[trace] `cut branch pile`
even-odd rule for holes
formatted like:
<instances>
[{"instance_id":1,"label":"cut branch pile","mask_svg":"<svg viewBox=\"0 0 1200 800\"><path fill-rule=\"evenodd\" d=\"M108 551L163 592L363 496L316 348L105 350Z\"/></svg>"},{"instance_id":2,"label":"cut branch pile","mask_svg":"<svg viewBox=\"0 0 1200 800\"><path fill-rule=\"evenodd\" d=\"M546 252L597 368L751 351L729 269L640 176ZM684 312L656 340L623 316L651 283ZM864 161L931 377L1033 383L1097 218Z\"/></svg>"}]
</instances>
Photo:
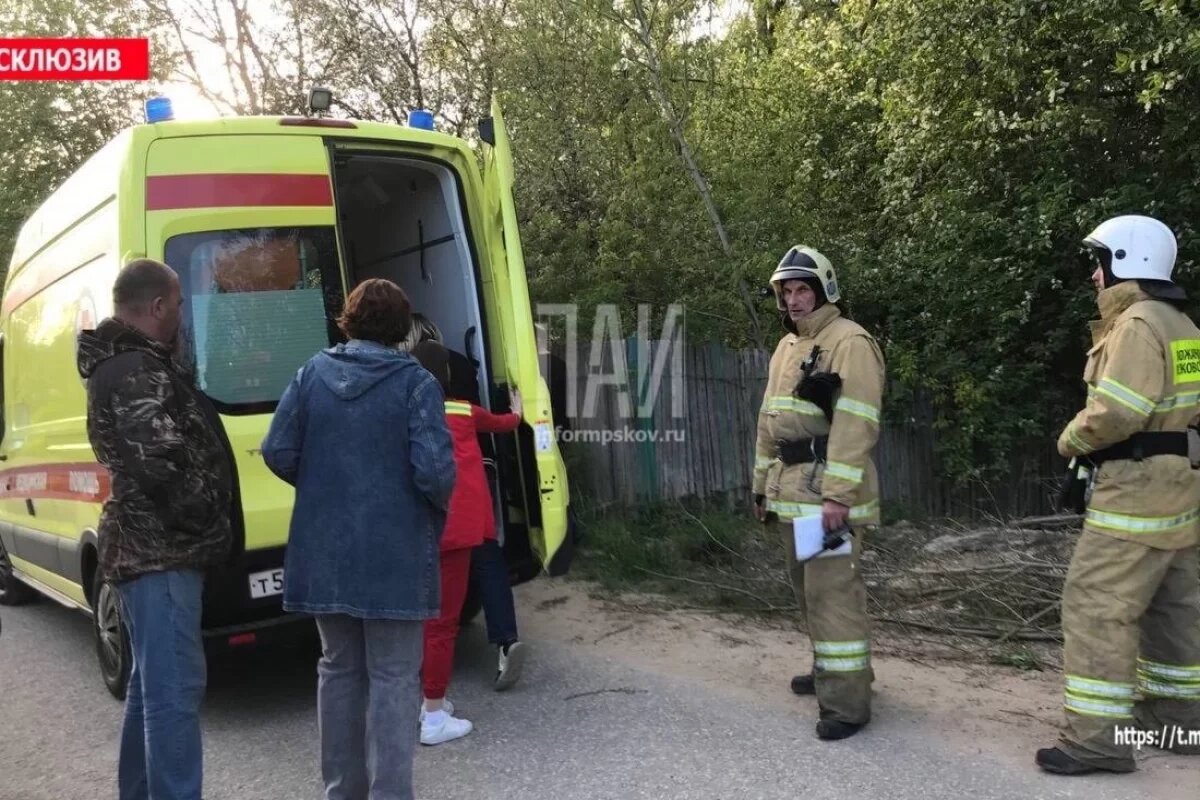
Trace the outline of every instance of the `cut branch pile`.
<instances>
[{"instance_id":1,"label":"cut branch pile","mask_svg":"<svg viewBox=\"0 0 1200 800\"><path fill-rule=\"evenodd\" d=\"M994 657L997 652L1061 641L1060 616L1061 591L1079 525L1079 518L1047 517L970 528L945 525L924 528L904 523L868 533L862 563L872 617L903 637L914 638L926 631L959 651ZM797 609L786 576L781 531L770 525L735 547L714 535L700 520L689 514L691 521L705 531L704 546L686 556L690 569L671 574L642 568L642 573L701 600L704 607L764 613L795 613Z\"/></svg>"},{"instance_id":2,"label":"cut branch pile","mask_svg":"<svg viewBox=\"0 0 1200 800\"><path fill-rule=\"evenodd\" d=\"M1050 532L1023 528L997 527L956 534L947 532L923 543L893 533L869 548L863 572L869 589L872 614L879 621L920 630L992 640L992 648L1008 642L1061 642L1060 599L1074 536L1067 529Z\"/></svg>"}]
</instances>

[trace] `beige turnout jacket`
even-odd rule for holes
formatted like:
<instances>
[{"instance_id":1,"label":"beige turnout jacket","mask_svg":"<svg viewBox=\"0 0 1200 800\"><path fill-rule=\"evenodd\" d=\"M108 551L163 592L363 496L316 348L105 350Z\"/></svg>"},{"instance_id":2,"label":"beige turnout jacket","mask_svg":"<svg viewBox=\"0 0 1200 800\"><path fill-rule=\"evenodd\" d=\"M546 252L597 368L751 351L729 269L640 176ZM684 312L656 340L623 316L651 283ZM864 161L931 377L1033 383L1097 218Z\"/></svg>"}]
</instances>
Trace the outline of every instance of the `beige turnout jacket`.
<instances>
[{"instance_id":1,"label":"beige turnout jacket","mask_svg":"<svg viewBox=\"0 0 1200 800\"><path fill-rule=\"evenodd\" d=\"M1083 377L1089 389L1086 405L1067 426L1058 439L1058 451L1065 457L1083 456L1122 441L1141 431L1183 431L1200 417L1200 330L1185 314L1168 303L1150 298L1135 282L1125 282L1099 292L1100 320L1093 323L1093 342ZM1200 471L1191 469L1189 459L1179 455L1158 455L1141 460L1116 460L1103 462L1095 477L1094 489L1086 511L1086 529L1162 549L1177 549L1200 544Z\"/></svg>"},{"instance_id":2,"label":"beige turnout jacket","mask_svg":"<svg viewBox=\"0 0 1200 800\"><path fill-rule=\"evenodd\" d=\"M753 474L753 493L767 497L767 509L786 519L819 514L822 500L832 500L849 507L851 524L879 524L878 479L871 454L879 436L880 412L885 372L883 357L874 339L858 324L843 317L836 305L826 304L797 324L797 332L783 337L770 360L768 381L759 415L755 464ZM802 377L801 366L817 345L820 349L815 371L839 373L843 385L837 397L832 425L816 405L793 397L793 391ZM827 463L783 465L778 459L777 442L811 438L829 435Z\"/></svg>"}]
</instances>

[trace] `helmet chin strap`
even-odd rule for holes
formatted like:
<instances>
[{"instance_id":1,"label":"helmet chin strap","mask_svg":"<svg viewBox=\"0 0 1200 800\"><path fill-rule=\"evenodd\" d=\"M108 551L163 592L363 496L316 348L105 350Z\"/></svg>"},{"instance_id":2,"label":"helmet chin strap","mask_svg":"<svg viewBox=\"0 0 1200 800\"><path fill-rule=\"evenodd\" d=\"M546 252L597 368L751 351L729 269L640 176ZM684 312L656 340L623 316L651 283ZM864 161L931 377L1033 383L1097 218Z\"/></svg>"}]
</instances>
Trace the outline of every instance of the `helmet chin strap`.
<instances>
[{"instance_id":1,"label":"helmet chin strap","mask_svg":"<svg viewBox=\"0 0 1200 800\"><path fill-rule=\"evenodd\" d=\"M1100 263L1104 284L1104 288L1110 288L1125 281L1126 279L1115 276L1112 271L1112 253L1109 249L1102 247L1095 247L1091 250Z\"/></svg>"}]
</instances>

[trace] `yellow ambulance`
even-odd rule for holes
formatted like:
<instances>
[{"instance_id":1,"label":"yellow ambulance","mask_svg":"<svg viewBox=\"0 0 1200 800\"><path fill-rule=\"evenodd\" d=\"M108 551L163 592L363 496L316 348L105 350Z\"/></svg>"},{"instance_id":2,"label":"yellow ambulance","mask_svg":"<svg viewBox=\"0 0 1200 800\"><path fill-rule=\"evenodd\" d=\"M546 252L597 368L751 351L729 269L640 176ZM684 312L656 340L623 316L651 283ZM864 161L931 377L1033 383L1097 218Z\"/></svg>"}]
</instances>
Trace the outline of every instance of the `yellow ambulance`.
<instances>
[{"instance_id":1,"label":"yellow ambulance","mask_svg":"<svg viewBox=\"0 0 1200 800\"><path fill-rule=\"evenodd\" d=\"M434 130L429 114L415 114L405 126L320 116L151 121L125 130L91 158L33 213L19 233L0 304L0 604L19 604L39 593L92 616L102 677L112 694L122 698L131 660L114 590L97 575L96 525L111 483L87 442L85 386L76 370L76 336L112 312L111 287L121 265L138 256L163 260L180 275L185 301L180 351L193 367L197 383L219 410L235 455L240 497L234 561L206 578L204 629L210 642L236 646L261 639L294 619L281 611L282 569L293 491L267 471L259 451L277 400L298 367L316 352L340 340L335 322L349 289L365 278L388 278L406 290L414 308L436 324L447 347L474 362L484 406L516 387L523 394L525 422L515 434L494 438L496 512L514 583L567 570L574 548L567 526L568 483L553 431L550 399L542 376L512 194L513 168L503 119L496 106L480 126L482 156L465 140Z\"/></svg>"}]
</instances>

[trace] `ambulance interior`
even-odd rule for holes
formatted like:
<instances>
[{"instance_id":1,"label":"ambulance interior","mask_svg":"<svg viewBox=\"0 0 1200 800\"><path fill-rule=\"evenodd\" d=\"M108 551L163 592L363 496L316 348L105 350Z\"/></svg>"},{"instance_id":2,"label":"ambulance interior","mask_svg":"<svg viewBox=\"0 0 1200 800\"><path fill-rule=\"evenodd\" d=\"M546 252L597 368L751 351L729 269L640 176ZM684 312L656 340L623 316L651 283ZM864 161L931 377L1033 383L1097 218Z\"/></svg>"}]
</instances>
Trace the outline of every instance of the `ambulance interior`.
<instances>
[{"instance_id":1,"label":"ambulance interior","mask_svg":"<svg viewBox=\"0 0 1200 800\"><path fill-rule=\"evenodd\" d=\"M498 411L507 410L507 397L495 397L487 364L480 282L476 259L483 257L483 242L471 243L458 181L453 171L439 162L386 155L338 154L334 162L334 177L342 251L351 287L368 278L385 278L398 284L408 295L413 308L436 324L446 348L466 357L456 359L460 366L468 359L476 363L478 394L480 404ZM497 508L496 519L501 524L512 515L502 513L502 497L510 504L531 509L536 520L539 500L534 476L522 474L532 463L532 436L528 426L522 426L520 450L530 458L519 458L512 436L481 437ZM510 536L504 547L512 565L531 560L526 537Z\"/></svg>"},{"instance_id":2,"label":"ambulance interior","mask_svg":"<svg viewBox=\"0 0 1200 800\"><path fill-rule=\"evenodd\" d=\"M479 392L486 406L488 378L484 354L483 327L478 279L455 176L450 169L433 161L357 154L337 156L334 173L342 249L350 286L370 278L386 278L404 288L414 311L423 314L439 328L444 346L477 362L479 370Z\"/></svg>"}]
</instances>

